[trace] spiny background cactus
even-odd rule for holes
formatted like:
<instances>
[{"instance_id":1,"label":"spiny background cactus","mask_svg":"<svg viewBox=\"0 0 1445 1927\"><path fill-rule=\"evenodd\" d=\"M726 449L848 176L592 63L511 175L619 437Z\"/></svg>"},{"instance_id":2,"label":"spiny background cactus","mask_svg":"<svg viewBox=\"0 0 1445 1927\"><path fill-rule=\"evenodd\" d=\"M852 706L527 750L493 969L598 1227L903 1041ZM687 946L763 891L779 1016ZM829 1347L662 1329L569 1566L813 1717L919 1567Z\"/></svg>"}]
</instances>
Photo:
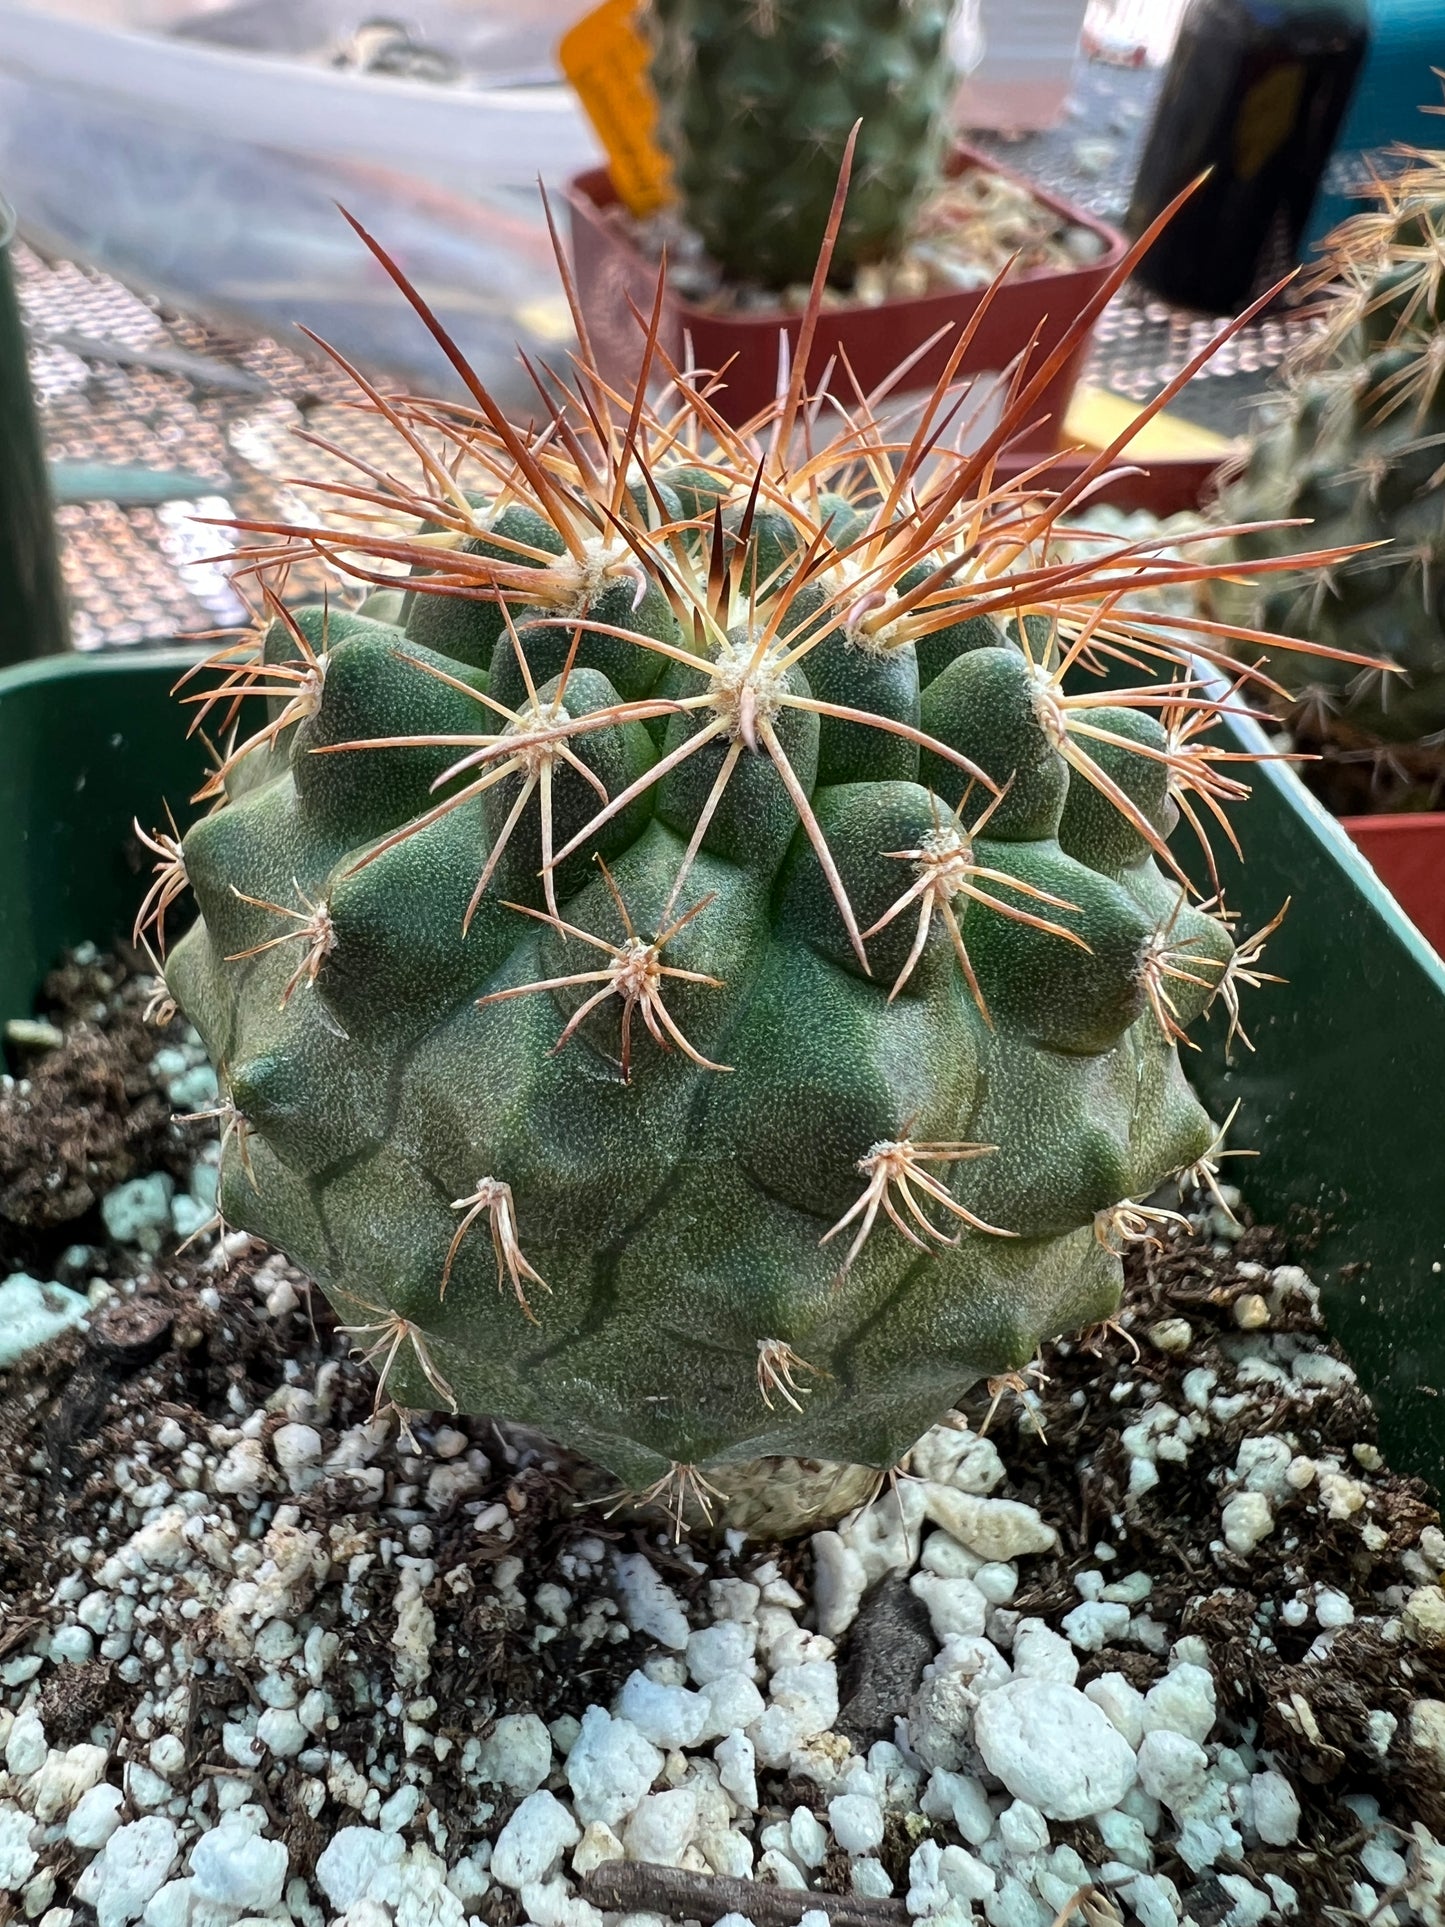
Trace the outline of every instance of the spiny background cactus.
<instances>
[{"instance_id":1,"label":"spiny background cactus","mask_svg":"<svg viewBox=\"0 0 1445 1927\"><path fill-rule=\"evenodd\" d=\"M1372 787L1406 807L1436 807L1445 778L1445 342L1445 158L1412 150L1409 165L1378 192L1377 205L1344 224L1326 242L1327 323L1287 364L1280 393L1268 404L1239 479L1223 495L1219 514L1232 523L1300 518L1307 526L1255 530L1232 537L1232 553L1249 564L1323 546L1370 545L1322 570L1308 569L1243 593L1215 590L1218 605L1243 624L1371 652L1380 660L1364 667L1319 656L1276 657L1272 666L1290 700L1288 714L1304 747L1325 753L1330 796L1350 807L1367 805Z\"/></svg>"},{"instance_id":2,"label":"spiny background cactus","mask_svg":"<svg viewBox=\"0 0 1445 1927\"><path fill-rule=\"evenodd\" d=\"M659 103L657 138L671 161L685 216L729 275L777 287L811 280L851 128L862 120L852 190L832 264L840 275L896 252L918 203L938 177L956 75L947 44L955 0L652 0L646 17L653 48L652 76Z\"/></svg>"},{"instance_id":3,"label":"spiny background cactus","mask_svg":"<svg viewBox=\"0 0 1445 1927\"><path fill-rule=\"evenodd\" d=\"M1207 1170L1214 1130L1182 1077L1176 1041L1216 998L1232 1028L1260 950L1189 899L1168 834L1245 791L1206 736L1215 711L1159 614L1119 607L1121 594L1199 573L1114 540L1055 554L1049 532L1093 478L1042 501L995 481L995 457L1051 372L1018 383L1008 419L970 456L942 441L957 400L941 383L908 444L890 442L863 399L824 448L798 375L766 419L734 432L713 414L710 379L673 370L663 404L611 399L584 352L572 387L551 383L541 431L513 429L393 268L472 388L471 408L366 394L393 424L416 472L404 483L367 464L333 499L354 522L266 529L258 569L319 553L363 583L410 569L404 627L331 606L276 613L261 636L220 652L220 684L194 696L200 718L230 724L242 697L264 695L269 718L224 757L181 849L158 837L154 922L188 880L201 915L166 961L167 985L209 1043L223 1085L225 1218L277 1243L313 1273L378 1369L381 1399L494 1413L535 1426L609 1467L625 1489L781 1531L860 1495L841 1466L886 1469L975 1381L1018 1370L1045 1336L1109 1319L1118 1304L1121 1247L1151 1228L1142 1200L1173 1173ZM1097 686L1105 665L1125 666L1124 692Z\"/></svg>"}]
</instances>

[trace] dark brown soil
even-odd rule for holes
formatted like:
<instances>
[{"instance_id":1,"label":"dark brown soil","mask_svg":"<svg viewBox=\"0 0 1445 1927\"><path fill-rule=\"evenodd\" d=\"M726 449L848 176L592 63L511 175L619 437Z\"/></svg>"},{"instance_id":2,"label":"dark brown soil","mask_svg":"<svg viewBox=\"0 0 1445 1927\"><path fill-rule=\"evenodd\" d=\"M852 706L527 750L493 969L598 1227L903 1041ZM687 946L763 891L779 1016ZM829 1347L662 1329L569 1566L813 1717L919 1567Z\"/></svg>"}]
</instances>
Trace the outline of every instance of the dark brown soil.
<instances>
[{"instance_id":1,"label":"dark brown soil","mask_svg":"<svg viewBox=\"0 0 1445 1927\"><path fill-rule=\"evenodd\" d=\"M184 1029L179 1020L163 1030L142 1022L150 983L112 956L83 964L67 961L44 981L39 1013L64 1032L64 1042L55 1048L11 1050L17 1083L0 1093L0 1275L20 1268L50 1274L47 1264L65 1245L103 1240L98 1211L100 1197L118 1185L153 1170L184 1178L205 1128L179 1123L149 1067L158 1050Z\"/></svg>"}]
</instances>

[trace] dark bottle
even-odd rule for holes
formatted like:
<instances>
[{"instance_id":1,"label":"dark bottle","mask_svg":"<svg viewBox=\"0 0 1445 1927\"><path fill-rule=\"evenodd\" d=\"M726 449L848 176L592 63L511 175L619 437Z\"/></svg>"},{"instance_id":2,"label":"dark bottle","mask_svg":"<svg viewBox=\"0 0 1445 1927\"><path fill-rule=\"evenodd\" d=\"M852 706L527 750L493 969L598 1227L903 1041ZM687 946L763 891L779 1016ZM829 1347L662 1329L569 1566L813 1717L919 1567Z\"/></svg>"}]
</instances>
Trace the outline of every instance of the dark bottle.
<instances>
[{"instance_id":1,"label":"dark bottle","mask_svg":"<svg viewBox=\"0 0 1445 1927\"><path fill-rule=\"evenodd\" d=\"M1146 254L1136 278L1170 302L1216 314L1232 314L1294 265L1307 219L1370 39L1368 0L1191 0L1163 82L1132 194L1127 223L1135 237L1205 168L1213 171Z\"/></svg>"}]
</instances>

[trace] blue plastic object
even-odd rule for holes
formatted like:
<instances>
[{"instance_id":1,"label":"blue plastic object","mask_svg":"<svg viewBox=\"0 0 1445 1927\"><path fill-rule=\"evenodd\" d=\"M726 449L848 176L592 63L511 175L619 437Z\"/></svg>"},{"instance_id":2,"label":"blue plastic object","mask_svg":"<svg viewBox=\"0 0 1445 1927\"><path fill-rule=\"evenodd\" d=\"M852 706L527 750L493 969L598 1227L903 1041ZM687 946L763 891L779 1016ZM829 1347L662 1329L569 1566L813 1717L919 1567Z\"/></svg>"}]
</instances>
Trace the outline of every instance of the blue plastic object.
<instances>
[{"instance_id":1,"label":"blue plastic object","mask_svg":"<svg viewBox=\"0 0 1445 1927\"><path fill-rule=\"evenodd\" d=\"M1305 230L1301 258L1307 260L1325 234L1361 208L1361 195L1369 191L1372 174L1388 174L1393 164L1388 150L1400 142L1423 147L1445 145L1445 124L1422 117L1421 108L1440 105L1440 83L1432 69L1445 63L1445 7L1440 0L1370 0L1367 52Z\"/></svg>"}]
</instances>

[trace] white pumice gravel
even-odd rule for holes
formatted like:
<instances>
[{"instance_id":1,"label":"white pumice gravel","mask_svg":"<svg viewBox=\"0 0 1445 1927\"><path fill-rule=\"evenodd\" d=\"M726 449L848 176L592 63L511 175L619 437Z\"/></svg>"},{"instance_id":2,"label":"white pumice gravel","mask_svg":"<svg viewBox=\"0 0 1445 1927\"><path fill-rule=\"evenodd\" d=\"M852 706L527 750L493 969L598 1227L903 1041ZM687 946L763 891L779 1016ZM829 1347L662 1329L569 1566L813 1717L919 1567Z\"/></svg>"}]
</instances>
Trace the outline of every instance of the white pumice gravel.
<instances>
[{"instance_id":1,"label":"white pumice gravel","mask_svg":"<svg viewBox=\"0 0 1445 1927\"><path fill-rule=\"evenodd\" d=\"M1024 1677L1000 1685L980 1699L973 1719L973 1738L986 1768L1012 1793L1054 1820L1080 1820L1116 1807L1138 1775L1134 1753L1103 1712L1074 1687L1056 1679Z\"/></svg>"},{"instance_id":2,"label":"white pumice gravel","mask_svg":"<svg viewBox=\"0 0 1445 1927\"><path fill-rule=\"evenodd\" d=\"M88 1342L73 1326L54 1339L52 1376L8 1381L30 1442L10 1458L0 1551L28 1584L0 1596L0 1884L15 1917L61 1927L662 1927L650 1913L606 1917L581 1895L586 1877L622 1859L883 1901L939 1927L1046 1927L1086 1887L1127 1927L1252 1927L1362 1914L1375 1927L1437 1927L1445 1917L1445 1535L1416 1487L1389 1474L1349 1368L1325 1346L1307 1273L1260 1260L1214 1207L1178 1280L1138 1287L1124 1315L1147 1346L1059 1344L1044 1359L1056 1389L1003 1405L988 1439L957 1413L919 1443L901 1477L869 1507L792 1548L686 1544L573 1507L566 1463L539 1441L467 1418L370 1419L371 1386L297 1271L242 1236L175 1262L141 1221L163 1186L115 1204L124 1249L79 1248L64 1270L94 1320L130 1297L170 1332L67 1443L47 1511L46 1420ZM196 1071L183 1052L157 1072L176 1081ZM884 1690L867 1672L885 1660L904 1669Z\"/></svg>"}]
</instances>

